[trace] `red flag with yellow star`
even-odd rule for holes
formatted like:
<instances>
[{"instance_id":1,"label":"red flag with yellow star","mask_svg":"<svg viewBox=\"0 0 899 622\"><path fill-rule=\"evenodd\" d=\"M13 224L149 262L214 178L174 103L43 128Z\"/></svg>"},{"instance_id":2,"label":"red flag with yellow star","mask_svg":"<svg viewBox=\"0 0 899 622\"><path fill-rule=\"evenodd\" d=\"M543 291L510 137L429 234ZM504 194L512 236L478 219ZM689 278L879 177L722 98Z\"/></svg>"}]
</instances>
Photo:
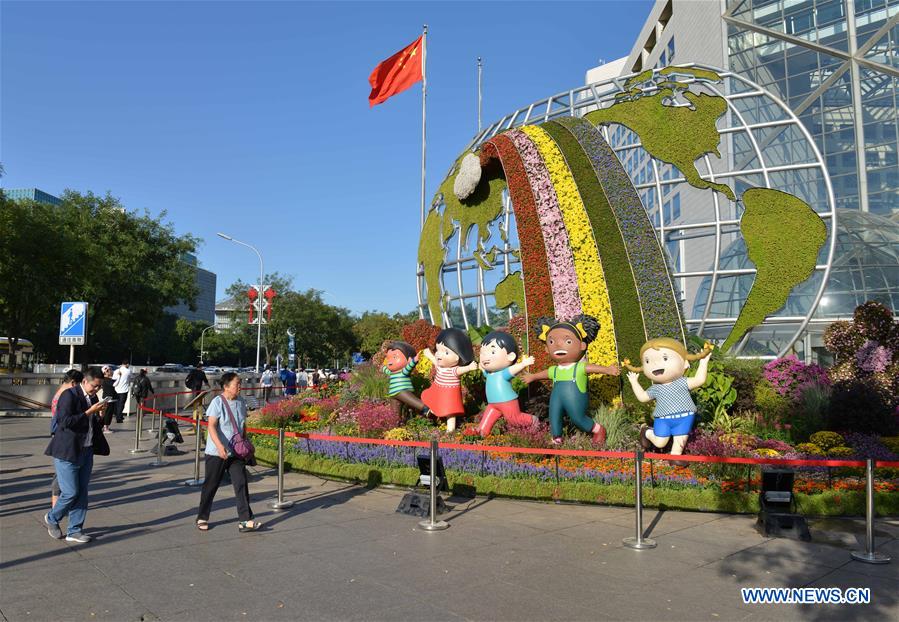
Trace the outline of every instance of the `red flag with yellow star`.
<instances>
[{"instance_id":1,"label":"red flag with yellow star","mask_svg":"<svg viewBox=\"0 0 899 622\"><path fill-rule=\"evenodd\" d=\"M422 48L423 38L419 37L413 43L377 65L369 76L369 82L372 88L369 98L370 107L382 103L392 96L405 90L422 79Z\"/></svg>"}]
</instances>

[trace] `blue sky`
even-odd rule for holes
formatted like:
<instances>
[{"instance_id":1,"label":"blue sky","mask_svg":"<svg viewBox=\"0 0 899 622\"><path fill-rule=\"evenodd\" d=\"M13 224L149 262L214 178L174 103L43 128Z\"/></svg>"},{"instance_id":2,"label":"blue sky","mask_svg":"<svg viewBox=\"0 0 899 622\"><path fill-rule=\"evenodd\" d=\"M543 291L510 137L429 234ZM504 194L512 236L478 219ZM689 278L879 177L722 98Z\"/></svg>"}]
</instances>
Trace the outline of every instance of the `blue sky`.
<instances>
[{"instance_id":1,"label":"blue sky","mask_svg":"<svg viewBox=\"0 0 899 622\"><path fill-rule=\"evenodd\" d=\"M293 277L295 287L327 290L326 301L353 310L411 311L415 306L414 274L419 225L421 92L419 85L369 110L367 77L376 64L419 37L422 24L428 23L428 134L427 203L451 164L476 131L476 56L483 56L484 125L519 107L582 84L587 68L628 54L653 3L648 0L566 2L329 2L4 2L0 6L2 93L0 113L0 159L6 168L3 187L37 187L56 195L67 188L117 196L129 210L166 211L178 233L190 233L204 240L197 253L202 266L218 274L218 298L234 279L255 280L259 263L250 250L215 237L220 230L259 247L267 268Z\"/></svg>"}]
</instances>

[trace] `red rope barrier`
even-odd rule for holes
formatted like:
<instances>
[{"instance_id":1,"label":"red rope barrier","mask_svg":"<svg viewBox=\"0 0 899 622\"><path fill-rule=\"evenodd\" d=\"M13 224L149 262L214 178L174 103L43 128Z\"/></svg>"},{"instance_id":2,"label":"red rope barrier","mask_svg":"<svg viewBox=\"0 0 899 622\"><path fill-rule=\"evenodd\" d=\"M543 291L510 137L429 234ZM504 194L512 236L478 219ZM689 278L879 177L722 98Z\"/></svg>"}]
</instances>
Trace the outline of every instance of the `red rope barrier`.
<instances>
[{"instance_id":1,"label":"red rope barrier","mask_svg":"<svg viewBox=\"0 0 899 622\"><path fill-rule=\"evenodd\" d=\"M657 453L645 453L644 458L652 460L681 461L701 463L713 463L786 466L841 467L864 467L866 462L861 460L791 459L732 457L661 454ZM554 455L572 457L633 459L637 456L634 452L577 450L550 448L536 448L454 443L440 443L440 448L470 451L516 454ZM336 442L426 448L430 446L428 441L408 441L366 438L297 432L285 432L285 437ZM141 404L140 408L146 412L159 413L166 417L194 424L194 418L163 412ZM246 428L248 433L277 436L277 430L256 428ZM878 467L899 468L899 461L889 461L877 460L874 465ZM166 397L174 394L157 395L156 397ZM200 425L207 426L207 422L201 420Z\"/></svg>"}]
</instances>

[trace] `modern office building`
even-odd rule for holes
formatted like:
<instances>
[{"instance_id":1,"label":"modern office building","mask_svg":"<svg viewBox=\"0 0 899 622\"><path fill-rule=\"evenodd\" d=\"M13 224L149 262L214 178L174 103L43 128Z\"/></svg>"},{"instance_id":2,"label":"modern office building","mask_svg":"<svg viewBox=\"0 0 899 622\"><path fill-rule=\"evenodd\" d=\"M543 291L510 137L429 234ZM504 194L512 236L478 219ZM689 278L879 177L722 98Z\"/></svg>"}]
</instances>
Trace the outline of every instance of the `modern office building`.
<instances>
[{"instance_id":1,"label":"modern office building","mask_svg":"<svg viewBox=\"0 0 899 622\"><path fill-rule=\"evenodd\" d=\"M215 303L214 320L214 325L216 330L223 330L232 328L234 315L238 309L246 307L246 303L242 303L232 297L219 300Z\"/></svg>"},{"instance_id":2,"label":"modern office building","mask_svg":"<svg viewBox=\"0 0 899 622\"><path fill-rule=\"evenodd\" d=\"M897 158L897 89L899 78L899 0L658 0L625 62L622 74L636 73L648 68L680 63L703 63L727 69L760 85L787 104L814 138L819 150L825 156L838 208L857 210L895 219L899 216L899 162Z\"/></svg>"},{"instance_id":3,"label":"modern office building","mask_svg":"<svg viewBox=\"0 0 899 622\"><path fill-rule=\"evenodd\" d=\"M781 101L807 130L823 158L832 186L838 234L825 289L816 307L808 296L783 315L813 314L797 350L809 357L822 353L821 332L832 320L850 317L854 308L866 300L879 300L899 314L899 183L897 97L899 82L899 0L660 0L655 4L629 55L616 61L622 76L674 64L699 63L724 69L753 82ZM678 234L677 224L691 222L688 213L703 201L688 187L659 200L644 190L644 203L669 252L673 272L689 273L688 265L712 267L715 257L713 236ZM687 323L715 338L728 329L725 321L716 328L701 319L736 317L752 285L751 274L729 278L678 279ZM733 237L717 260L718 271L751 269L742 237ZM796 151L797 142L785 140L781 126L752 130L761 150L781 142L784 149ZM743 166L739 159L755 157L752 149L734 142L724 142L721 148L736 170ZM636 184L651 178L649 157L645 162L624 160ZM607 73L610 63L586 72L588 85ZM630 140L627 130L620 128L610 136L613 147ZM757 111L757 121L764 122L765 111Z\"/></svg>"},{"instance_id":4,"label":"modern office building","mask_svg":"<svg viewBox=\"0 0 899 622\"><path fill-rule=\"evenodd\" d=\"M15 200L31 200L54 206L59 206L63 202L60 198L43 191L37 188L15 188L11 189L3 189L3 193L9 198Z\"/></svg>"},{"instance_id":5,"label":"modern office building","mask_svg":"<svg viewBox=\"0 0 899 622\"><path fill-rule=\"evenodd\" d=\"M192 254L186 253L181 259L192 268L198 292L195 302L195 309L191 310L189 305L185 303L166 308L166 312L191 321L201 321L211 325L216 318L215 309L216 274L199 267L197 258Z\"/></svg>"}]
</instances>

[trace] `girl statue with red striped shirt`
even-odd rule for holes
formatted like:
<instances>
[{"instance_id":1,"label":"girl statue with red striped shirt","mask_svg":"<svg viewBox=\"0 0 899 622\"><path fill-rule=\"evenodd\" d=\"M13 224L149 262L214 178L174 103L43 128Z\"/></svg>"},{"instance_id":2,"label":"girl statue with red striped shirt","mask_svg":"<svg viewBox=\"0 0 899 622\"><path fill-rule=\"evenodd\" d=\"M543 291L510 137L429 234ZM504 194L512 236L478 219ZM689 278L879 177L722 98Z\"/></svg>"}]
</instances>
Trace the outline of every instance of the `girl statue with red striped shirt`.
<instances>
[{"instance_id":1,"label":"girl statue with red striped shirt","mask_svg":"<svg viewBox=\"0 0 899 622\"><path fill-rule=\"evenodd\" d=\"M456 427L456 417L464 414L460 377L463 374L477 369L477 364L474 360L473 346L467 334L458 328L446 328L439 333L436 340L436 352L432 352L429 347L422 352L435 366L435 376L431 386L422 392L421 399L435 416L447 419L447 431L452 432Z\"/></svg>"}]
</instances>

